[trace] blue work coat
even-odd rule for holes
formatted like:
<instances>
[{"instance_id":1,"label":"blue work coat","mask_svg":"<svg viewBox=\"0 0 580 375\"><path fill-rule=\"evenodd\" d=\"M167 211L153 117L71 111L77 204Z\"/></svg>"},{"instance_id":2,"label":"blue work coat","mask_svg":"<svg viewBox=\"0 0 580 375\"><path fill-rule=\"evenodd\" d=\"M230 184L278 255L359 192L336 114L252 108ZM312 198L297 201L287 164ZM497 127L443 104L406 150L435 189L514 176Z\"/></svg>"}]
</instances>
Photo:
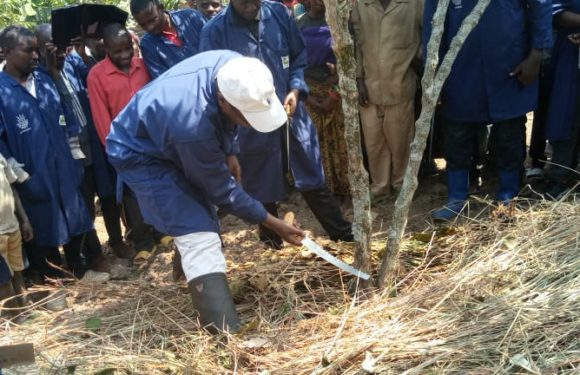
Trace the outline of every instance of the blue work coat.
<instances>
[{"instance_id":1,"label":"blue work coat","mask_svg":"<svg viewBox=\"0 0 580 375\"><path fill-rule=\"evenodd\" d=\"M30 179L23 183L15 185L34 231L33 244L47 246L57 246L68 243L71 237L87 232L93 228L93 224L80 191L82 176L82 167L79 161L73 160L67 138L78 134L79 128L73 113L67 107L62 105L57 89L49 75L43 69L39 68L33 72L36 82L36 99L31 95L21 84L4 72L0 72L0 152L7 158L14 157L30 175Z\"/></svg>"},{"instance_id":2,"label":"blue work coat","mask_svg":"<svg viewBox=\"0 0 580 375\"><path fill-rule=\"evenodd\" d=\"M202 31L200 50L229 49L240 53L245 56L257 57L272 71L277 95L282 102L291 89L298 89L303 100L308 93L308 87L304 80L304 70L307 66L306 51L301 34L294 20L288 15L284 5L267 1L262 1L257 41L244 24L235 15L232 7L228 7L206 24ZM274 132L264 134L249 128L240 128L239 143L240 150L239 159L242 169L242 183L246 191L255 198L263 202L274 202L284 199L288 190L288 184L285 177L286 139L287 128L284 126ZM296 189L305 191L323 188L325 182L316 130L306 110L304 102L300 100L290 126L290 167Z\"/></svg>"},{"instance_id":3,"label":"blue work coat","mask_svg":"<svg viewBox=\"0 0 580 375\"><path fill-rule=\"evenodd\" d=\"M251 198L234 179L226 164L225 146L232 140L227 139L235 126L220 113L217 98L216 73L222 65L239 55L231 51L215 51L197 55L178 64L138 92L113 122L111 131L107 138L107 153L121 180L128 185L137 197L144 219L162 233L177 236L199 232L218 232L220 228L215 206L217 206L251 223L261 223L268 216L261 203Z\"/></svg>"},{"instance_id":4,"label":"blue work coat","mask_svg":"<svg viewBox=\"0 0 580 375\"><path fill-rule=\"evenodd\" d=\"M452 120L462 122L491 123L511 119L522 115L536 108L538 97L538 80L528 86L522 86L516 77L509 74L528 56L531 48L544 49L551 47L551 0L492 0L479 23L468 37L458 55L442 93L441 98L443 115ZM457 33L463 21L475 6L478 0L458 0L450 3L445 24L445 32L442 39L441 58L448 49L452 39ZM431 21L437 6L438 0L426 0L425 9L423 34L424 52L431 33Z\"/></svg>"},{"instance_id":5,"label":"blue work coat","mask_svg":"<svg viewBox=\"0 0 580 375\"><path fill-rule=\"evenodd\" d=\"M143 37L140 44L142 56L153 80L154 79L179 62L198 53L199 49L200 33L205 21L202 15L198 11L191 9L185 9L181 10L168 12L179 37L183 44L180 48L165 37L146 33Z\"/></svg>"},{"instance_id":6,"label":"blue work coat","mask_svg":"<svg viewBox=\"0 0 580 375\"><path fill-rule=\"evenodd\" d=\"M545 129L546 138L551 141L560 141L567 140L571 135L575 114L579 110L576 106L576 100L578 93L579 65L579 47L571 42L567 37L572 33L576 33L580 32L580 28L567 28L559 27L556 22L556 38L552 52L551 65L552 86ZM554 8L556 12L565 11L569 11L580 14L580 0L566 0L562 1L554 1Z\"/></svg>"},{"instance_id":7,"label":"blue work coat","mask_svg":"<svg viewBox=\"0 0 580 375\"><path fill-rule=\"evenodd\" d=\"M88 68L80 56L76 54L69 54L66 58L63 70L71 85L81 105L87 121L86 128L82 130L87 133L88 139L88 144L90 151L96 189L97 195L101 198L115 196L116 190L116 175L114 170L108 161L104 147L100 141L93 121L88 94L87 84Z\"/></svg>"}]
</instances>

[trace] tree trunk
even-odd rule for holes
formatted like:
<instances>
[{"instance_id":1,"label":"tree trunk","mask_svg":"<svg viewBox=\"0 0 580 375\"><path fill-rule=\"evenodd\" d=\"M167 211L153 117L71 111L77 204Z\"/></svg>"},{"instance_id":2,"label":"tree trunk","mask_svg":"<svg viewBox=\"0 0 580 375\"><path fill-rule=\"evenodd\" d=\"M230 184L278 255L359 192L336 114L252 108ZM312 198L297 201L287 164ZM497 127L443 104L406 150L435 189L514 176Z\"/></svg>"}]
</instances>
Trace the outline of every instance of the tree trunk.
<instances>
[{"instance_id":1,"label":"tree trunk","mask_svg":"<svg viewBox=\"0 0 580 375\"><path fill-rule=\"evenodd\" d=\"M416 123L415 136L411 147L410 158L402 188L395 204L395 210L392 223L388 231L388 239L378 277L378 285L382 288L394 289L396 285L400 244L406 228L409 209L418 184L417 177L435 109L442 87L450 72L453 64L466 39L478 23L483 13L489 4L491 0L480 0L472 11L464 20L457 34L453 39L448 51L439 67L439 51L447 10L449 6L449 0L441 0L438 5L432 21L432 34L429 42L424 76L422 80L423 93L422 98L422 112Z\"/></svg>"},{"instance_id":2,"label":"tree trunk","mask_svg":"<svg viewBox=\"0 0 580 375\"><path fill-rule=\"evenodd\" d=\"M364 169L358 106L358 92L356 84L356 63L354 55L354 48L348 25L353 0L324 0L326 8L326 19L330 27L334 43L334 50L337 61L337 70L339 77L339 86L342 99L342 106L344 114L346 143L348 146L349 178L353 203L354 215L353 230L356 241L355 266L365 272L369 273L371 264L370 249L371 223L369 186L368 173ZM361 286L365 287L371 284L367 282Z\"/></svg>"}]
</instances>

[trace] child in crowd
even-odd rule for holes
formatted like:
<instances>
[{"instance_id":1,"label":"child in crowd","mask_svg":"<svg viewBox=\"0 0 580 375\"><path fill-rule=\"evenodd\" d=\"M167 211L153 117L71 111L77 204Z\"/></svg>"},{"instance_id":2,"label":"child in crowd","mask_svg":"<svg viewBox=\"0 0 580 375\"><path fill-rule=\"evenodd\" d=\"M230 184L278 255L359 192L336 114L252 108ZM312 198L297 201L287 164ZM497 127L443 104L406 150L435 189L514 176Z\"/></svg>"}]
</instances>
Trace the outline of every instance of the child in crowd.
<instances>
[{"instance_id":1,"label":"child in crowd","mask_svg":"<svg viewBox=\"0 0 580 375\"><path fill-rule=\"evenodd\" d=\"M17 176L9 165L5 158L0 154L0 276L0 301L9 298L12 298L3 306L12 310L8 310L11 315L17 315L20 308L24 306L26 302L22 295L25 290L22 272L25 268L22 247L22 240L27 241L31 240L33 236L32 228L16 192L10 184L17 180Z\"/></svg>"}]
</instances>

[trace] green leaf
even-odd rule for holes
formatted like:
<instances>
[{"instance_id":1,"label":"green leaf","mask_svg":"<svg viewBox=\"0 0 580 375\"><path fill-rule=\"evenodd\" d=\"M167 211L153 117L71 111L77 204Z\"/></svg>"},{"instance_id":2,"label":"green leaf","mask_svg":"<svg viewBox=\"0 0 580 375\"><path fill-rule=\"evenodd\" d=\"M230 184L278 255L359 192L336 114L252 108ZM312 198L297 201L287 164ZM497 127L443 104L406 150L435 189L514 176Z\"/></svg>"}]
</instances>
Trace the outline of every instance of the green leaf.
<instances>
[{"instance_id":1,"label":"green leaf","mask_svg":"<svg viewBox=\"0 0 580 375\"><path fill-rule=\"evenodd\" d=\"M85 325L88 330L95 331L99 329L100 328L102 324L102 320L98 317L91 317L86 320Z\"/></svg>"},{"instance_id":2,"label":"green leaf","mask_svg":"<svg viewBox=\"0 0 580 375\"><path fill-rule=\"evenodd\" d=\"M27 17L32 17L37 15L35 14L37 14L32 5L30 2L24 4L24 13L26 16Z\"/></svg>"}]
</instances>

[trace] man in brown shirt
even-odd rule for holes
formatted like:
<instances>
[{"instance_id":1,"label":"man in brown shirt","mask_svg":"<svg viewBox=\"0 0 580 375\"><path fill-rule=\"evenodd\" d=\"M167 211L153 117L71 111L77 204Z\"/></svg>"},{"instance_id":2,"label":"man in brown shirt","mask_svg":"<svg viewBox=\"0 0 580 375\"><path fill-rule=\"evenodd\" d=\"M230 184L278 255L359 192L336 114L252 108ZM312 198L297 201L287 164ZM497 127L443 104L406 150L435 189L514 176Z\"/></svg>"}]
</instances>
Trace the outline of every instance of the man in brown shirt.
<instances>
[{"instance_id":1,"label":"man in brown shirt","mask_svg":"<svg viewBox=\"0 0 580 375\"><path fill-rule=\"evenodd\" d=\"M357 82L359 94L360 113L372 181L371 193L375 201L390 194L391 188L400 189L409 157L409 149L414 133L414 98L416 90L417 75L410 65L420 55L423 8L424 0L357 0L352 10L351 21L354 32L357 62Z\"/></svg>"}]
</instances>

